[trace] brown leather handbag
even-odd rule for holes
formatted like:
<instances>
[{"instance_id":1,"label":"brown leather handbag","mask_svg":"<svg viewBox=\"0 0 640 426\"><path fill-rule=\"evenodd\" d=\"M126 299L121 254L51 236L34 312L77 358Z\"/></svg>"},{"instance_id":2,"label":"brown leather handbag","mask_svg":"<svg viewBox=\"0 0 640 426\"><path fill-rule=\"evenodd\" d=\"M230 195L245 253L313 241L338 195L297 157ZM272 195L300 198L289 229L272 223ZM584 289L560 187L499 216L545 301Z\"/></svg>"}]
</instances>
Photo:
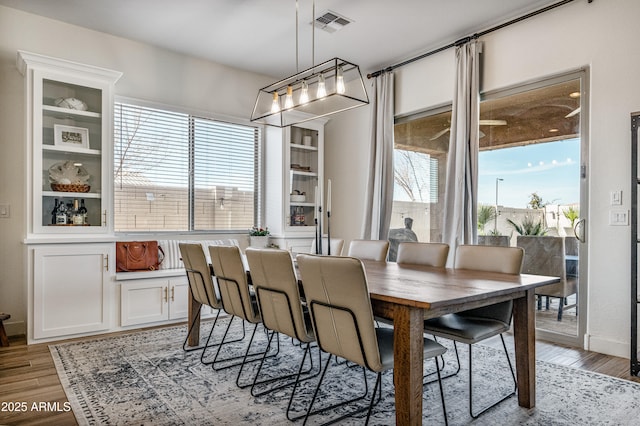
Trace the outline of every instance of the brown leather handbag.
<instances>
[{"instance_id":1,"label":"brown leather handbag","mask_svg":"<svg viewBox=\"0 0 640 426\"><path fill-rule=\"evenodd\" d=\"M156 241L128 241L124 242L116 242L116 272L149 271L157 270L164 259L164 253L162 249Z\"/></svg>"}]
</instances>

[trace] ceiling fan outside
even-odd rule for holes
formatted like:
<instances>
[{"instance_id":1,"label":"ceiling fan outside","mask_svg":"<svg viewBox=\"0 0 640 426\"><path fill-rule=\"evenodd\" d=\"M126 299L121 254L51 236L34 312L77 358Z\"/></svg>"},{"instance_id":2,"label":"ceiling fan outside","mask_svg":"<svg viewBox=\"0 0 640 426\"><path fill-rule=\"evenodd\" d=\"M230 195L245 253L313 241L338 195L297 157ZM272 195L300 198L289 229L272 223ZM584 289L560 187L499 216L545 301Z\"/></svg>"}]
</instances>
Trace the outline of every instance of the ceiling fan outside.
<instances>
[{"instance_id":1,"label":"ceiling fan outside","mask_svg":"<svg viewBox=\"0 0 640 426\"><path fill-rule=\"evenodd\" d=\"M498 126L507 125L507 121L505 120L497 120L493 119L495 120L479 120L479 125ZM448 127L435 134L430 140L435 140L442 136L446 133L450 131L450 127ZM481 130L480 132L480 137L486 136L485 135Z\"/></svg>"}]
</instances>

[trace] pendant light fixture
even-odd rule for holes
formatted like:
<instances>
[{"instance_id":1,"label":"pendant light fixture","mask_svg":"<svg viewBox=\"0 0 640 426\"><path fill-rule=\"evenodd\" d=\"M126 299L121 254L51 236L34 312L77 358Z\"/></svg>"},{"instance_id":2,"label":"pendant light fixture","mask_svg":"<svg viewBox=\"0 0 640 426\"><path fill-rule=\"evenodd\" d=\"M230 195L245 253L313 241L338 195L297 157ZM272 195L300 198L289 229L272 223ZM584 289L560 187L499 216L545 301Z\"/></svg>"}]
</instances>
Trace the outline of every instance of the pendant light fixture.
<instances>
[{"instance_id":1,"label":"pendant light fixture","mask_svg":"<svg viewBox=\"0 0 640 426\"><path fill-rule=\"evenodd\" d=\"M274 83L259 90L251 118L252 122L278 127L284 127L311 120L355 108L369 103L368 97L359 66L336 57L317 65L313 63L311 68L298 72L298 0L296 0L296 74ZM312 60L315 61L314 55L315 43L315 26L312 22ZM315 22L315 0L313 4L313 22Z\"/></svg>"}]
</instances>

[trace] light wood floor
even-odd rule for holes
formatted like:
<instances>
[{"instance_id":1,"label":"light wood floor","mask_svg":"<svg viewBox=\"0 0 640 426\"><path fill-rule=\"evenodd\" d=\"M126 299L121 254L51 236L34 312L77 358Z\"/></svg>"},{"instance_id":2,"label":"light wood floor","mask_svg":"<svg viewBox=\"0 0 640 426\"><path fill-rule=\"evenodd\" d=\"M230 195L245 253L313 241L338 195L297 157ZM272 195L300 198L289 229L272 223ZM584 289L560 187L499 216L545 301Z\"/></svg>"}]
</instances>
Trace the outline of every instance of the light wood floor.
<instances>
[{"instance_id":1,"label":"light wood floor","mask_svg":"<svg viewBox=\"0 0 640 426\"><path fill-rule=\"evenodd\" d=\"M11 346L0 348L0 425L77 425L73 412L64 412L64 404L67 400L57 375L47 344L26 345L26 340L24 336L10 338ZM536 345L536 358L538 359L609 375L620 378L640 382L640 378L629 376L629 360L539 341ZM58 403L61 412L43 411L32 410L33 404L41 402ZM26 412L8 412L5 410L13 408L11 403L26 403ZM54 404L49 404L49 408L55 408ZM507 340L513 340L508 335ZM499 339L495 342L499 346Z\"/></svg>"}]
</instances>

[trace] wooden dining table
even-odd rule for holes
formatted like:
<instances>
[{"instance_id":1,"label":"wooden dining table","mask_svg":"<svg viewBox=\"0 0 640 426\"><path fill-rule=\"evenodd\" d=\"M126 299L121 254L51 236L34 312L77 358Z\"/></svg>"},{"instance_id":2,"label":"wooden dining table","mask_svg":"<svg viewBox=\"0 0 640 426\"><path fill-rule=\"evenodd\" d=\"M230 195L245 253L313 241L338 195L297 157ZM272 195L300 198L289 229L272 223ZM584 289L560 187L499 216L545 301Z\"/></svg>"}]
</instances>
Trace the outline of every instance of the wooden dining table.
<instances>
[{"instance_id":1,"label":"wooden dining table","mask_svg":"<svg viewBox=\"0 0 640 426\"><path fill-rule=\"evenodd\" d=\"M469 270L436 268L424 266L368 261L364 261L372 306L375 315L394 320L394 375L396 418L396 425L422 425L423 377L423 321L427 319L513 299L513 328L515 347L519 405L528 408L535 407L535 330L534 291L536 287L558 282L559 277L520 274L516 275Z\"/></svg>"},{"instance_id":2,"label":"wooden dining table","mask_svg":"<svg viewBox=\"0 0 640 426\"><path fill-rule=\"evenodd\" d=\"M559 277L521 274L517 275L470 270L437 268L388 262L364 261L372 307L375 315L392 320L394 325L394 375L396 419L396 425L422 425L423 377L423 321L427 319L513 299L513 330L515 345L519 406L530 408L535 407L535 328L534 291L536 287L559 282ZM190 296L189 313L189 324L199 311L201 305ZM196 346L199 341L199 327L195 327L189 338L189 345Z\"/></svg>"}]
</instances>

